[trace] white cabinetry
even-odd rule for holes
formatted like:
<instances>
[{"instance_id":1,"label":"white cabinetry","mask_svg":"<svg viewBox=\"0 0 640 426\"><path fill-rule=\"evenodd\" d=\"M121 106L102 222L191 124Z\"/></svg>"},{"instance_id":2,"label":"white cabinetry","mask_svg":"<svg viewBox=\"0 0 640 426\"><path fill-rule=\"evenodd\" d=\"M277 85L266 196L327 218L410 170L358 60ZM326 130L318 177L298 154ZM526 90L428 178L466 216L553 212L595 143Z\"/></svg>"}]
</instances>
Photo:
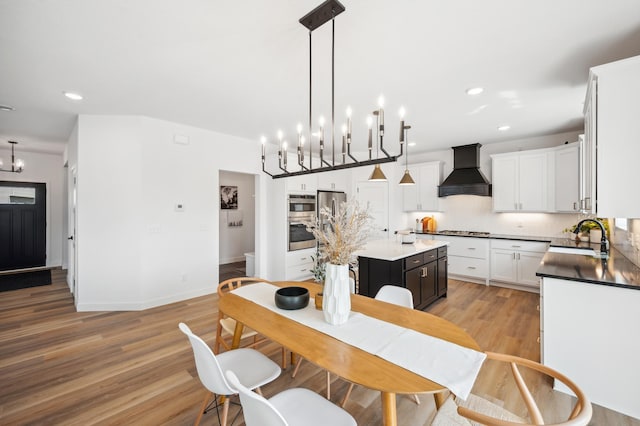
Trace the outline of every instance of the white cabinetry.
<instances>
[{"instance_id":1,"label":"white cabinetry","mask_svg":"<svg viewBox=\"0 0 640 426\"><path fill-rule=\"evenodd\" d=\"M334 171L318 173L317 188L319 190L336 191L349 192L350 180L351 176L349 170L336 170Z\"/></svg>"},{"instance_id":2,"label":"white cabinetry","mask_svg":"<svg viewBox=\"0 0 640 426\"><path fill-rule=\"evenodd\" d=\"M532 287L539 288L539 281L536 272L544 255L548 248L548 243L544 242L536 242L516 240L491 239L491 280L504 282Z\"/></svg>"},{"instance_id":3,"label":"white cabinetry","mask_svg":"<svg viewBox=\"0 0 640 426\"><path fill-rule=\"evenodd\" d=\"M315 193L317 189L318 181L317 174L306 175L296 176L284 178L286 182L286 188L289 193L293 192L302 193Z\"/></svg>"},{"instance_id":4,"label":"white cabinetry","mask_svg":"<svg viewBox=\"0 0 640 426\"><path fill-rule=\"evenodd\" d=\"M476 281L482 280L487 285L489 273L489 240L486 238L462 237L453 237L449 236L435 235L433 239L441 241L449 241L449 246L447 247L448 263L448 274L451 276L458 276L470 278Z\"/></svg>"},{"instance_id":5,"label":"white cabinetry","mask_svg":"<svg viewBox=\"0 0 640 426\"><path fill-rule=\"evenodd\" d=\"M311 257L315 252L316 248L309 248L311 249L299 250L287 253L286 258L285 280L305 280L311 278L313 275L311 271L313 267L313 260Z\"/></svg>"},{"instance_id":6,"label":"white cabinetry","mask_svg":"<svg viewBox=\"0 0 640 426\"><path fill-rule=\"evenodd\" d=\"M549 158L553 153L549 150L534 150L521 152L492 155L492 169L493 201L494 211L515 211L538 212L550 210L549 201L550 194L549 187L549 175L548 170Z\"/></svg>"},{"instance_id":7,"label":"white cabinetry","mask_svg":"<svg viewBox=\"0 0 640 426\"><path fill-rule=\"evenodd\" d=\"M541 333L541 355L545 365L562 372L578 384L592 402L636 418L640 418L640 395L637 390L637 385L640 381L640 370L637 366L640 343L635 326L640 323L640 290L544 277L542 281L541 316L543 333ZM569 391L556 380L556 389L565 392Z\"/></svg>"},{"instance_id":8,"label":"white cabinetry","mask_svg":"<svg viewBox=\"0 0 640 426\"><path fill-rule=\"evenodd\" d=\"M577 212L581 210L580 203L581 198L580 185L580 151L578 142L559 147L555 151L555 171L554 175L555 185L555 211L560 212Z\"/></svg>"},{"instance_id":9,"label":"white cabinetry","mask_svg":"<svg viewBox=\"0 0 640 426\"><path fill-rule=\"evenodd\" d=\"M638 181L640 177L640 169L637 162L640 157L640 144L636 143L638 136L638 119L640 112L640 56L631 58L591 68L589 88L585 102L585 144L590 154L597 153L596 161L590 161L595 167L595 179L591 178L590 182L595 188L587 188L586 197L596 197L589 210L603 217L637 217L640 210L640 197L631 195L629 186Z\"/></svg>"},{"instance_id":10,"label":"white cabinetry","mask_svg":"<svg viewBox=\"0 0 640 426\"><path fill-rule=\"evenodd\" d=\"M439 161L429 163L417 164L410 167L410 171L416 183L415 185L402 186L403 196L403 207L404 211L439 211L438 185L441 183L441 164Z\"/></svg>"}]
</instances>

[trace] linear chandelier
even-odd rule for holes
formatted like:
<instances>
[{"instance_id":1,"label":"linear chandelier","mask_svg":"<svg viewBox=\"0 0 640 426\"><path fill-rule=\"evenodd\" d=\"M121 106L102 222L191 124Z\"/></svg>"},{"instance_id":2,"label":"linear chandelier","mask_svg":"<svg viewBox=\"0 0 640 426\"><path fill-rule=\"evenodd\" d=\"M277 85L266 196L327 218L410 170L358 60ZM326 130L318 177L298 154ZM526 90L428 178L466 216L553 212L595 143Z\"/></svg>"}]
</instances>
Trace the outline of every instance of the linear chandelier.
<instances>
[{"instance_id":1,"label":"linear chandelier","mask_svg":"<svg viewBox=\"0 0 640 426\"><path fill-rule=\"evenodd\" d=\"M400 133L399 141L400 145L400 154L393 156L386 151L383 144L384 136L384 97L380 97L378 103L378 109L372 112L372 116L367 116L368 130L368 160L357 160L351 152L352 144L352 133L351 108L347 108L347 122L342 127L342 133L341 162L336 163L334 82L335 68L334 60L335 52L335 17L345 11L345 7L337 0L326 0L298 21L309 30L309 90L308 153L308 164L305 163L305 138L302 134L303 128L302 124L297 124L297 143L296 150L298 171L288 170L287 150L288 144L282 131L278 131L277 135L278 151L278 166L282 173L276 174L269 173L265 167L267 137L261 137L262 149L261 157L262 165L262 171L274 179L366 166L376 166L369 180L376 180L387 181L380 167L381 163L394 162L403 154L403 147L405 139L405 130L411 126L405 126L403 108L401 112ZM325 159L324 117L319 117L319 127L317 132L313 132L312 121L312 32L329 21L332 21L331 76L331 162ZM313 149L312 136L318 139L318 155L319 165L314 168L313 159ZM373 117L375 117L376 141L376 158L373 158ZM379 151L383 151L383 156L379 157Z\"/></svg>"},{"instance_id":2,"label":"linear chandelier","mask_svg":"<svg viewBox=\"0 0 640 426\"><path fill-rule=\"evenodd\" d=\"M24 161L20 159L16 159L15 156L14 147L19 143L15 141L8 141L9 144L11 144L11 169L6 169L2 168L3 166L3 162L0 158L0 171L5 172L21 173L24 168Z\"/></svg>"}]
</instances>

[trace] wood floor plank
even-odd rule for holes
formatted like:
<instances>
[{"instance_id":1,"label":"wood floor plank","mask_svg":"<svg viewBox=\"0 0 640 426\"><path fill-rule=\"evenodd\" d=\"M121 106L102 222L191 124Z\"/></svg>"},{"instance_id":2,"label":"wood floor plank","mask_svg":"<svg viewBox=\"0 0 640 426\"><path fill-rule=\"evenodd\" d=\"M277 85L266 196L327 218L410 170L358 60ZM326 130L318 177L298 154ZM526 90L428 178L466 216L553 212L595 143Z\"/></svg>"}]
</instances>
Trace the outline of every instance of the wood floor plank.
<instances>
[{"instance_id":1,"label":"wood floor plank","mask_svg":"<svg viewBox=\"0 0 640 426\"><path fill-rule=\"evenodd\" d=\"M183 320L209 344L213 346L217 316L217 296L213 294L138 312L75 312L73 297L69 294L64 271L54 271L52 285L6 292L0 300L0 425L48 424L81 425L97 424L104 425L140 424L189 425L195 419L203 394L188 341L176 326ZM537 295L509 289L490 287L451 280L448 297L433 304L428 311L456 323L472 335L483 348L539 360ZM516 412L524 411L509 372L487 366L476 383L474 391ZM291 368L284 371L278 379L263 388L265 395L269 396L291 386L307 387L324 396L326 391L325 372L308 362L304 362L296 379L290 378ZM380 393L356 386L346 407L361 425L376 425L381 423ZM435 412L432 398L422 394L420 406L405 396L397 396L398 425L429 425ZM553 391L549 383L542 382L525 372L525 380L533 382L536 395L554 414L569 410L571 399ZM592 425L640 426L640 421L626 417L612 411L596 407ZM337 377L332 377L332 400L339 403L349 384ZM280 362L280 348L273 343L262 348L275 362ZM202 425L218 425L215 410L203 416ZM230 419L240 412L237 407L231 407ZM233 425L243 425L241 414Z\"/></svg>"}]
</instances>

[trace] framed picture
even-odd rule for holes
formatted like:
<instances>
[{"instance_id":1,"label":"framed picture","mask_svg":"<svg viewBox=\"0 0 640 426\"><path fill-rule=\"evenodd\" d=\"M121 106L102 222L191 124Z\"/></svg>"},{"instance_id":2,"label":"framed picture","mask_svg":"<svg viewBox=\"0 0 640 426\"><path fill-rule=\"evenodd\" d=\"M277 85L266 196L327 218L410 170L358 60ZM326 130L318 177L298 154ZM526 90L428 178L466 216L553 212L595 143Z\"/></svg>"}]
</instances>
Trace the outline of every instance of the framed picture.
<instances>
[{"instance_id":1,"label":"framed picture","mask_svg":"<svg viewBox=\"0 0 640 426\"><path fill-rule=\"evenodd\" d=\"M238 190L237 186L220 186L220 201L221 209L238 209Z\"/></svg>"}]
</instances>

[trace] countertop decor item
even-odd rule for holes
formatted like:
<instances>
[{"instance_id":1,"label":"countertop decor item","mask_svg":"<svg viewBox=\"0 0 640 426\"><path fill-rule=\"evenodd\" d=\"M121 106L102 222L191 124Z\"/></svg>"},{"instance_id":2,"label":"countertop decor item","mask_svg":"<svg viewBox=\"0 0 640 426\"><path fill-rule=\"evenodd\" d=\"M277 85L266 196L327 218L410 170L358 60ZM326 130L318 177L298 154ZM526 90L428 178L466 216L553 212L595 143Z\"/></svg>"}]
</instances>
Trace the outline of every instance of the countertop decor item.
<instances>
[{"instance_id":1,"label":"countertop decor item","mask_svg":"<svg viewBox=\"0 0 640 426\"><path fill-rule=\"evenodd\" d=\"M323 293L323 310L325 319L329 324L336 325L345 323L348 319L351 306L348 266L353 259L356 251L363 248L370 230L372 218L366 209L361 208L356 199L340 204L333 211L328 207L322 207L315 222L307 223L307 230L313 234L319 245L319 260L325 262L325 277ZM319 225L324 222L324 226Z\"/></svg>"},{"instance_id":2,"label":"countertop decor item","mask_svg":"<svg viewBox=\"0 0 640 426\"><path fill-rule=\"evenodd\" d=\"M305 308L309 302L309 290L303 287L292 286L290 287L284 287L277 290L275 294L275 303L278 308L288 310L295 310Z\"/></svg>"}]
</instances>

